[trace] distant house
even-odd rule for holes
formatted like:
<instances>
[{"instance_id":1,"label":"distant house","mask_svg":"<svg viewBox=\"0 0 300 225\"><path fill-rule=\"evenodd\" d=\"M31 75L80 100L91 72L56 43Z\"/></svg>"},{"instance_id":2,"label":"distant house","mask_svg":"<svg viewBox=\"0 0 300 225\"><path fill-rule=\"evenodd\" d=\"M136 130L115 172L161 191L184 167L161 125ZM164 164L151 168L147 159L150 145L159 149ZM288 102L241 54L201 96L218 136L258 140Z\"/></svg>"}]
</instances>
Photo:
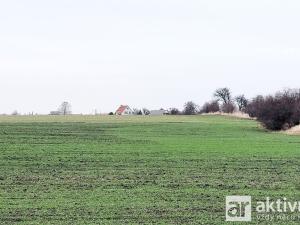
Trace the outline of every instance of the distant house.
<instances>
[{"instance_id":1,"label":"distant house","mask_svg":"<svg viewBox=\"0 0 300 225\"><path fill-rule=\"evenodd\" d=\"M122 105L116 110L115 114L118 115L133 115L134 113L132 109L127 105Z\"/></svg>"},{"instance_id":2,"label":"distant house","mask_svg":"<svg viewBox=\"0 0 300 225\"><path fill-rule=\"evenodd\" d=\"M162 109L158 110L152 110L150 111L150 115L165 115L169 114L168 110L165 110Z\"/></svg>"}]
</instances>

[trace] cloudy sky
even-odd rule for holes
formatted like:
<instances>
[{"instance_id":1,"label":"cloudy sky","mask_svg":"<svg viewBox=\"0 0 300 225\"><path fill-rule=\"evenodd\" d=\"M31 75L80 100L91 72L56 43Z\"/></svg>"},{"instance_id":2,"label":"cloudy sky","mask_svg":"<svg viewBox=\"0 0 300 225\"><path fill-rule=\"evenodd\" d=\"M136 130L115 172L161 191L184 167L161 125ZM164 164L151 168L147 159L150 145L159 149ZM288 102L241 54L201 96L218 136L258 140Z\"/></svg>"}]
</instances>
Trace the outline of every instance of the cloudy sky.
<instances>
[{"instance_id":1,"label":"cloudy sky","mask_svg":"<svg viewBox=\"0 0 300 225\"><path fill-rule=\"evenodd\" d=\"M31 112L46 113L57 108L62 101L71 101L74 113L91 113L95 108L100 112L113 111L120 103L138 107L158 108L177 107L181 108L185 101L192 100L201 105L207 100L211 99L214 89L225 86L230 87L234 94L244 93L249 97L259 94L267 94L286 87L300 87L300 2L296 0L181 0L55 0L48 1L33 0L11 0L0 2L0 93L1 97L0 112L7 113L17 110L23 113Z\"/></svg>"}]
</instances>

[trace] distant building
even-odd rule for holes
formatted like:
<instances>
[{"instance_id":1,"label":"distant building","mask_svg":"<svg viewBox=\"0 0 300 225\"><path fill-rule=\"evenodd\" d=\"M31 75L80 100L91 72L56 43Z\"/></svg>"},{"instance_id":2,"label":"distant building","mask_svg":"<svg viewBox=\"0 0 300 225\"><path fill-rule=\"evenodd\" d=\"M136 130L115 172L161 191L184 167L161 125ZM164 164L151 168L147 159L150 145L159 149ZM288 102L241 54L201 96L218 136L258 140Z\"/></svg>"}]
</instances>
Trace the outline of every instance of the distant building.
<instances>
[{"instance_id":1,"label":"distant building","mask_svg":"<svg viewBox=\"0 0 300 225\"><path fill-rule=\"evenodd\" d=\"M61 115L63 114L59 111L52 111L51 110L50 115Z\"/></svg>"},{"instance_id":2,"label":"distant building","mask_svg":"<svg viewBox=\"0 0 300 225\"><path fill-rule=\"evenodd\" d=\"M163 109L159 110L152 110L150 111L150 115L165 115L169 114L168 110L164 110Z\"/></svg>"},{"instance_id":3,"label":"distant building","mask_svg":"<svg viewBox=\"0 0 300 225\"><path fill-rule=\"evenodd\" d=\"M122 105L116 110L115 114L118 115L133 115L134 113L132 109L127 105Z\"/></svg>"}]
</instances>

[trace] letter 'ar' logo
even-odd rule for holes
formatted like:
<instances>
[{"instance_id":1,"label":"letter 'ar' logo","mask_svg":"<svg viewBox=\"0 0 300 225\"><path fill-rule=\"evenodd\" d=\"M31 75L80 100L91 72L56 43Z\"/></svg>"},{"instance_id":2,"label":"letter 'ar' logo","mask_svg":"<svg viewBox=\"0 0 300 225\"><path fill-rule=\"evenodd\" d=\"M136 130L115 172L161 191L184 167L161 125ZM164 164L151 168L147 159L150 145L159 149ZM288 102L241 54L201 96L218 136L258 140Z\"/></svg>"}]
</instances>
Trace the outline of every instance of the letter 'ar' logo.
<instances>
[{"instance_id":1,"label":"letter 'ar' logo","mask_svg":"<svg viewBox=\"0 0 300 225\"><path fill-rule=\"evenodd\" d=\"M251 221L251 196L227 196L226 199L226 221Z\"/></svg>"}]
</instances>

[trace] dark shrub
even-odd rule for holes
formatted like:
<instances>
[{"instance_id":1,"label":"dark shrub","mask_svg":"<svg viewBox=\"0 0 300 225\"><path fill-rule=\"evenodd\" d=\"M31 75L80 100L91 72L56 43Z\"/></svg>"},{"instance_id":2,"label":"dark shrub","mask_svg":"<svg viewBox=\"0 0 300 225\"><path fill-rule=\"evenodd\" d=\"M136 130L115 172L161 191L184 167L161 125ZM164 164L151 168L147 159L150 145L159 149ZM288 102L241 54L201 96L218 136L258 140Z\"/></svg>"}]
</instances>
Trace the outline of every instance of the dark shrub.
<instances>
[{"instance_id":1,"label":"dark shrub","mask_svg":"<svg viewBox=\"0 0 300 225\"><path fill-rule=\"evenodd\" d=\"M223 103L221 107L222 111L222 112L227 113L233 113L235 111L235 107L234 103L230 102L226 103Z\"/></svg>"},{"instance_id":2,"label":"dark shrub","mask_svg":"<svg viewBox=\"0 0 300 225\"><path fill-rule=\"evenodd\" d=\"M150 115L150 110L146 109L148 108L143 108L142 110L144 115Z\"/></svg>"},{"instance_id":3,"label":"dark shrub","mask_svg":"<svg viewBox=\"0 0 300 225\"><path fill-rule=\"evenodd\" d=\"M186 115L193 115L197 113L197 106L194 102L190 101L186 103L185 102L184 109L183 113Z\"/></svg>"},{"instance_id":4,"label":"dark shrub","mask_svg":"<svg viewBox=\"0 0 300 225\"><path fill-rule=\"evenodd\" d=\"M258 121L262 122L267 129L274 130L286 129L299 124L300 118L300 90L288 90L286 91L277 93L273 96L268 96L264 97L258 96L251 102L247 108L247 110L250 116L257 117Z\"/></svg>"},{"instance_id":5,"label":"dark shrub","mask_svg":"<svg viewBox=\"0 0 300 225\"><path fill-rule=\"evenodd\" d=\"M170 108L169 111L171 115L179 115L180 113L180 111L176 108Z\"/></svg>"},{"instance_id":6,"label":"dark shrub","mask_svg":"<svg viewBox=\"0 0 300 225\"><path fill-rule=\"evenodd\" d=\"M142 110L135 108L133 110L133 114L136 115L142 115L142 113L143 115Z\"/></svg>"},{"instance_id":7,"label":"dark shrub","mask_svg":"<svg viewBox=\"0 0 300 225\"><path fill-rule=\"evenodd\" d=\"M114 115L114 113L113 112L109 112L108 116L109 115Z\"/></svg>"},{"instance_id":8,"label":"dark shrub","mask_svg":"<svg viewBox=\"0 0 300 225\"><path fill-rule=\"evenodd\" d=\"M264 102L264 97L260 95L259 95L256 97L249 103L248 104L245 110L245 112L249 114L250 117L257 117L258 113L258 112L262 111L260 110Z\"/></svg>"},{"instance_id":9,"label":"dark shrub","mask_svg":"<svg viewBox=\"0 0 300 225\"><path fill-rule=\"evenodd\" d=\"M294 125L299 125L300 123L300 97L296 103L295 103L291 119L293 121Z\"/></svg>"},{"instance_id":10,"label":"dark shrub","mask_svg":"<svg viewBox=\"0 0 300 225\"><path fill-rule=\"evenodd\" d=\"M213 101L209 102L206 102L202 107L200 111L200 113L211 113L218 112L220 111L220 107L218 101Z\"/></svg>"}]
</instances>

